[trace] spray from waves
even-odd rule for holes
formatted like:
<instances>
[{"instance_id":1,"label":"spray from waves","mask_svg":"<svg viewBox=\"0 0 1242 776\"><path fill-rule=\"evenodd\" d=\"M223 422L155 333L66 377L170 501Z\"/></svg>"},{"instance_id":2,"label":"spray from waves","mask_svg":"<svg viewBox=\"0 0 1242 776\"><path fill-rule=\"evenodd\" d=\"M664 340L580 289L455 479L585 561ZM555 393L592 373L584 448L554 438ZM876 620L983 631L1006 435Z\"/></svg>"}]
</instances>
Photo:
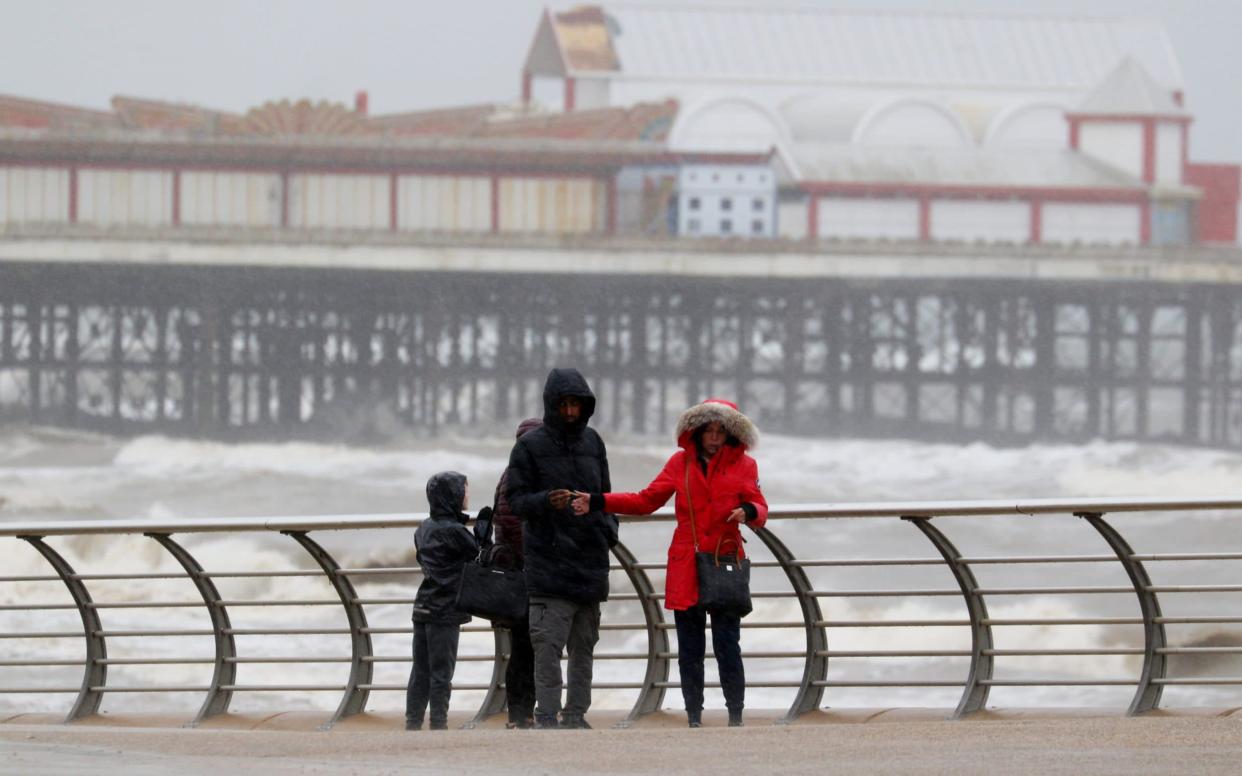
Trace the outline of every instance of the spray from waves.
<instances>
[{"instance_id":1,"label":"spray from waves","mask_svg":"<svg viewBox=\"0 0 1242 776\"><path fill-rule=\"evenodd\" d=\"M264 515L422 511L422 484L433 471L452 468L467 472L479 507L504 466L513 438L418 440L369 449L325 444L227 444L148 437L119 441L85 435L4 431L0 433L1 520L140 515L165 521L182 516ZM1146 494L1199 496L1229 489L1219 483L1242 471L1242 455L1116 443L996 450L980 444L962 447L906 442L806 439L768 435L756 452L765 489L772 503L868 500ZM283 538L252 535L179 537L209 570L309 568L304 552ZM51 539L84 574L115 569L180 573L180 568L157 544L143 537ZM831 649L969 647L967 629L831 629ZM622 489L642 488L673 449L665 434L655 438L609 438L615 483ZM961 659L834 659L829 676L961 678L966 671ZM1085 627L999 631L1000 646L1101 647L1138 644L1136 631ZM1135 676L1136 657L1005 658L997 668L1029 675ZM221 580L221 591L229 598L298 600L331 598L321 577ZM366 537L333 549L342 565L361 567L412 565L410 536L404 532L398 540ZM236 621L279 627L341 626L340 607L272 607L229 611ZM167 610L110 609L101 613L108 628L206 628L205 611L193 607ZM196 600L196 593L184 579L157 583L93 582L90 588L100 601ZM348 639L248 637L240 647L245 655L348 655ZM953 705L955 693L869 689L831 692L832 705ZM835 524L813 534L815 556L846 557L893 553L898 547L869 545L870 534ZM257 683L341 682L341 666L247 666L243 681ZM334 708L338 696L257 692L238 699L238 704L270 709ZM209 639L148 639L108 643L121 654L137 654L139 640L155 655L210 654ZM1071 601L1032 599L1013 605L988 602L994 617L1077 616ZM0 602L68 601L61 584L56 582L0 584ZM1021 697L1023 705L1093 703L1095 689L1035 689L1022 696L998 688L993 697ZM800 650L805 637L796 629L743 631L744 650ZM834 608L833 616L845 619L926 617L929 611L921 603L895 601L879 608ZM128 672L117 669L116 681L203 684L203 669L190 667ZM79 628L75 611L56 614L5 613L4 626L30 630ZM81 641L6 642L21 657L80 656ZM645 559L660 559L667 542L667 525L648 536L627 525L622 538ZM109 698L105 706L182 709L196 706L197 699L141 695ZM801 675L800 660L748 660L748 675L786 680ZM20 552L5 548L8 574L49 574L37 552L16 542ZM394 598L411 595L417 579L393 576L367 581L363 595ZM408 605L368 607L373 624L408 625ZM633 681L638 660L598 663L597 677ZM775 708L790 700L790 690L756 690L748 694L750 706ZM618 633L606 648L645 652L645 632ZM407 654L406 636L376 641L376 654ZM641 620L636 610L620 601L605 613L613 622ZM462 681L485 681L488 663L461 663ZM800 618L796 603L782 600L773 616L796 623ZM599 693L600 705L625 707L633 693ZM464 640L463 652L489 653L491 642L482 636ZM397 708L397 693L376 694L374 708ZM388 664L383 682L400 683L403 664ZM1215 515L1185 519L1182 535ZM1209 675L1225 669L1209 660L1195 669ZM82 676L69 670L61 684L76 685ZM63 706L64 697L48 699L49 709ZM1200 536L1210 537L1219 526L1206 526ZM613 590L630 592L622 580Z\"/></svg>"}]
</instances>

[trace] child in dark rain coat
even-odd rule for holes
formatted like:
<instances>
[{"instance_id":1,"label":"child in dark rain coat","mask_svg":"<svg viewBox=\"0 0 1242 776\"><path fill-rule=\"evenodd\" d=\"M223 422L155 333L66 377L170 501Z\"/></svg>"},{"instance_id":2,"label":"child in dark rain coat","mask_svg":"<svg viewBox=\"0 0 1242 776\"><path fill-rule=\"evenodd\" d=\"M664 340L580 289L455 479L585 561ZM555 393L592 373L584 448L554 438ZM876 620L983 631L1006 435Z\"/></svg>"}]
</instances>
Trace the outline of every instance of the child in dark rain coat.
<instances>
[{"instance_id":1,"label":"child in dark rain coat","mask_svg":"<svg viewBox=\"0 0 1242 776\"><path fill-rule=\"evenodd\" d=\"M433 475L427 482L426 491L429 504L429 517L417 529L415 535L416 556L423 574L413 609L413 663L407 689L406 730L420 730L430 702L430 729L437 730L446 729L452 678L454 673L461 624L470 621L470 615L455 607L464 565L477 556L479 548L476 538L467 527L468 483L464 474L448 471Z\"/></svg>"}]
</instances>

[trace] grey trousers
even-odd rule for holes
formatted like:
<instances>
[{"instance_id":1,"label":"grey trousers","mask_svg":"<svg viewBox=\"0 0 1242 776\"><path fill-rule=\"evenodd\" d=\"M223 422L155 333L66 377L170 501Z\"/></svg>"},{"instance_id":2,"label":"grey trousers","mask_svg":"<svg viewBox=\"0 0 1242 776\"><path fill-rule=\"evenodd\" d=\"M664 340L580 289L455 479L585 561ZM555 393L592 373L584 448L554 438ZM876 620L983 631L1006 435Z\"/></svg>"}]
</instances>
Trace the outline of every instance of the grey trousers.
<instances>
[{"instance_id":1,"label":"grey trousers","mask_svg":"<svg viewBox=\"0 0 1242 776\"><path fill-rule=\"evenodd\" d=\"M590 707L594 648L599 638L600 606L598 602L582 603L562 599L531 596L529 606L530 636L533 648L536 709L537 716L553 716L561 710L562 676L560 660L563 650L568 652L568 685L564 710L566 715L583 715Z\"/></svg>"}]
</instances>

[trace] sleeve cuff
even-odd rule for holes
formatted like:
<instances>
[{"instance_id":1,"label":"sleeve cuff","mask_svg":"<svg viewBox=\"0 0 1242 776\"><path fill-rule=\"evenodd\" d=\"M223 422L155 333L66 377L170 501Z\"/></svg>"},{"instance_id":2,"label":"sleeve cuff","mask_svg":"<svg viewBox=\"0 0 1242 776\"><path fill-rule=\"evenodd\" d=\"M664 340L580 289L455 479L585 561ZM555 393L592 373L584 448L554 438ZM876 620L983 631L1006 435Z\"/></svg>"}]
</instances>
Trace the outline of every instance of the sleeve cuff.
<instances>
[{"instance_id":1,"label":"sleeve cuff","mask_svg":"<svg viewBox=\"0 0 1242 776\"><path fill-rule=\"evenodd\" d=\"M740 506L745 513L745 522L749 523L757 518L758 514L756 507L752 504L748 502L743 502Z\"/></svg>"}]
</instances>

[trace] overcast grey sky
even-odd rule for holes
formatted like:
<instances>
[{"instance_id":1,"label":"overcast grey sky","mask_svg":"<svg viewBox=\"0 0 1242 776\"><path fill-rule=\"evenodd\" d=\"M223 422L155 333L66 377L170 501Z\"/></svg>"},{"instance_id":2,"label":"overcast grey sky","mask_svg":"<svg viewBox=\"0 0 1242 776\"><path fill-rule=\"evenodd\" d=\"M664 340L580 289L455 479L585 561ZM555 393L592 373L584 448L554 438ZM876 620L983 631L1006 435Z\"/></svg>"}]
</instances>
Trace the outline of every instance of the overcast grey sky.
<instances>
[{"instance_id":1,"label":"overcast grey sky","mask_svg":"<svg viewBox=\"0 0 1242 776\"><path fill-rule=\"evenodd\" d=\"M516 100L521 66L544 5L562 8L576 3L533 0L0 0L0 93L103 109L116 94L184 102L240 112L271 99L306 97L351 103L355 90L367 89L373 114L477 102ZM780 4L811 8L902 9L1147 17L1163 20L1182 64L1189 108L1196 116L1190 153L1196 161L1242 161L1242 0L804 0ZM714 0L660 0L663 5L712 4Z\"/></svg>"}]
</instances>

